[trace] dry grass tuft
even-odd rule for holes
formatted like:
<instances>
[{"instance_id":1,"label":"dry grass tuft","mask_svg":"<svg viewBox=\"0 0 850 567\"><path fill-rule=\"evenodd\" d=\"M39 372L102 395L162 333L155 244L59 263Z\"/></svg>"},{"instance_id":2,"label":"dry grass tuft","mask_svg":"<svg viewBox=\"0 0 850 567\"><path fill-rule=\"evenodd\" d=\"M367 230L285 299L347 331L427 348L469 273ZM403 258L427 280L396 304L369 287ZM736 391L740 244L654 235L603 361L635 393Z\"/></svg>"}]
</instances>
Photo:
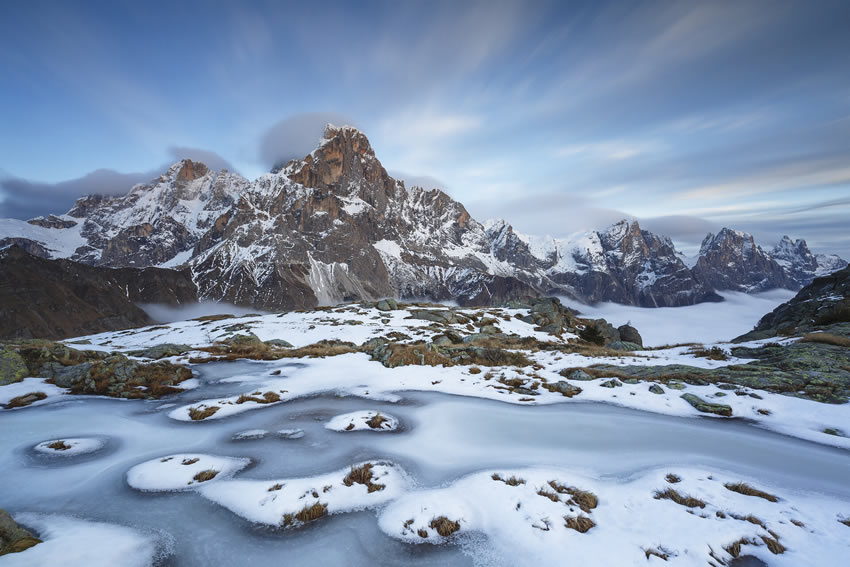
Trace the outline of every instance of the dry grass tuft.
<instances>
[{"instance_id":1,"label":"dry grass tuft","mask_svg":"<svg viewBox=\"0 0 850 567\"><path fill-rule=\"evenodd\" d=\"M566 526L568 528L573 529L581 533L585 533L596 525L592 519L583 515L577 516L565 516Z\"/></svg>"},{"instance_id":2,"label":"dry grass tuft","mask_svg":"<svg viewBox=\"0 0 850 567\"><path fill-rule=\"evenodd\" d=\"M310 506L306 506L298 512L294 514L288 513L283 515L282 526L286 528L297 524L305 524L316 520L326 515L327 515L327 505L320 502L317 502Z\"/></svg>"},{"instance_id":3,"label":"dry grass tuft","mask_svg":"<svg viewBox=\"0 0 850 567\"><path fill-rule=\"evenodd\" d=\"M42 392L34 392L12 398L6 405L6 409L11 409L21 407L25 407L33 403L47 398L48 396Z\"/></svg>"},{"instance_id":4,"label":"dry grass tuft","mask_svg":"<svg viewBox=\"0 0 850 567\"><path fill-rule=\"evenodd\" d=\"M188 412L191 420L196 421L203 420L215 414L220 408L217 406L209 406L204 408L194 407L189 408Z\"/></svg>"},{"instance_id":5,"label":"dry grass tuft","mask_svg":"<svg viewBox=\"0 0 850 567\"><path fill-rule=\"evenodd\" d=\"M648 560L650 556L654 556L666 561L668 560L669 556L668 552L662 548L652 548L644 550L646 559Z\"/></svg>"},{"instance_id":6,"label":"dry grass tuft","mask_svg":"<svg viewBox=\"0 0 850 567\"><path fill-rule=\"evenodd\" d=\"M524 484L525 484L525 480L521 478L518 478L514 476L512 476L503 482L509 486L518 486Z\"/></svg>"},{"instance_id":7,"label":"dry grass tuft","mask_svg":"<svg viewBox=\"0 0 850 567\"><path fill-rule=\"evenodd\" d=\"M197 458L187 459L189 458L183 460L181 464L184 465L191 465L198 462L201 459Z\"/></svg>"},{"instance_id":8,"label":"dry grass tuft","mask_svg":"<svg viewBox=\"0 0 850 567\"><path fill-rule=\"evenodd\" d=\"M850 527L850 517L846 518L842 518L838 520L838 521L846 526Z\"/></svg>"},{"instance_id":9,"label":"dry grass tuft","mask_svg":"<svg viewBox=\"0 0 850 567\"><path fill-rule=\"evenodd\" d=\"M386 485L373 483L373 476L372 469L374 465L371 463L367 463L358 467L352 466L350 471L343 480L343 484L349 487L356 483L366 486L369 494L384 489Z\"/></svg>"},{"instance_id":10,"label":"dry grass tuft","mask_svg":"<svg viewBox=\"0 0 850 567\"><path fill-rule=\"evenodd\" d=\"M469 369L469 373L475 375L473 374L477 374L481 373L481 369L477 367L472 367Z\"/></svg>"},{"instance_id":11,"label":"dry grass tuft","mask_svg":"<svg viewBox=\"0 0 850 567\"><path fill-rule=\"evenodd\" d=\"M349 423L349 424L345 429L345 431L350 431L354 429L355 428L355 424L353 423Z\"/></svg>"},{"instance_id":12,"label":"dry grass tuft","mask_svg":"<svg viewBox=\"0 0 850 567\"><path fill-rule=\"evenodd\" d=\"M64 440L57 440L46 446L49 448L55 450L64 451L72 448L71 445L66 444Z\"/></svg>"},{"instance_id":13,"label":"dry grass tuft","mask_svg":"<svg viewBox=\"0 0 850 567\"><path fill-rule=\"evenodd\" d=\"M196 474L193 479L198 482L205 482L211 480L217 476L218 471L210 469L208 470L202 471Z\"/></svg>"},{"instance_id":14,"label":"dry grass tuft","mask_svg":"<svg viewBox=\"0 0 850 567\"><path fill-rule=\"evenodd\" d=\"M805 524L801 521L794 519L790 519L791 523L798 527L803 528L805 528Z\"/></svg>"},{"instance_id":15,"label":"dry grass tuft","mask_svg":"<svg viewBox=\"0 0 850 567\"><path fill-rule=\"evenodd\" d=\"M418 535L422 538L428 538L428 533L426 529L422 528L420 528L417 532Z\"/></svg>"},{"instance_id":16,"label":"dry grass tuft","mask_svg":"<svg viewBox=\"0 0 850 567\"><path fill-rule=\"evenodd\" d=\"M443 537L448 537L459 530L460 530L460 525L458 521L453 521L444 516L440 516L431 520L430 527L436 530L439 535Z\"/></svg>"},{"instance_id":17,"label":"dry grass tuft","mask_svg":"<svg viewBox=\"0 0 850 567\"><path fill-rule=\"evenodd\" d=\"M667 482L673 484L681 482L681 477L673 473L668 473L665 478Z\"/></svg>"},{"instance_id":18,"label":"dry grass tuft","mask_svg":"<svg viewBox=\"0 0 850 567\"><path fill-rule=\"evenodd\" d=\"M774 554L777 555L784 553L786 549L778 540L778 538L771 537L762 535L761 538L767 546L769 551Z\"/></svg>"},{"instance_id":19,"label":"dry grass tuft","mask_svg":"<svg viewBox=\"0 0 850 567\"><path fill-rule=\"evenodd\" d=\"M568 487L553 480L548 483L553 490L559 494L568 494L571 498L565 503L568 505L577 506L584 512L589 513L598 506L598 498L594 493L574 487Z\"/></svg>"},{"instance_id":20,"label":"dry grass tuft","mask_svg":"<svg viewBox=\"0 0 850 567\"><path fill-rule=\"evenodd\" d=\"M697 358L698 357L706 358L711 360L726 361L729 359L728 354L721 347L714 346L709 349L703 348L695 348L687 352Z\"/></svg>"},{"instance_id":21,"label":"dry grass tuft","mask_svg":"<svg viewBox=\"0 0 850 567\"><path fill-rule=\"evenodd\" d=\"M700 499L686 495L684 496L680 494L675 490L671 488L668 488L663 491L656 491L654 495L654 499L669 499L680 505L690 508L696 508L694 507L704 508L706 504Z\"/></svg>"},{"instance_id":22,"label":"dry grass tuft","mask_svg":"<svg viewBox=\"0 0 850 567\"><path fill-rule=\"evenodd\" d=\"M850 347L850 338L840 336L827 333L811 333L803 336L800 342L810 342L826 344L842 347Z\"/></svg>"},{"instance_id":23,"label":"dry grass tuft","mask_svg":"<svg viewBox=\"0 0 850 567\"><path fill-rule=\"evenodd\" d=\"M240 395L236 402L238 405L246 402L254 402L260 404L267 404L281 401L280 400L280 395L274 392L268 391L258 398L256 394L250 395L244 394Z\"/></svg>"},{"instance_id":24,"label":"dry grass tuft","mask_svg":"<svg viewBox=\"0 0 850 567\"><path fill-rule=\"evenodd\" d=\"M749 540L745 538L742 538L724 547L724 549L734 558L739 558L741 551L741 547L745 545L759 545L755 540Z\"/></svg>"},{"instance_id":25,"label":"dry grass tuft","mask_svg":"<svg viewBox=\"0 0 850 567\"><path fill-rule=\"evenodd\" d=\"M366 421L366 423L370 428L375 429L380 429L384 423L390 421L379 413L376 413L373 417Z\"/></svg>"},{"instance_id":26,"label":"dry grass tuft","mask_svg":"<svg viewBox=\"0 0 850 567\"><path fill-rule=\"evenodd\" d=\"M556 503L560 502L560 499L557 493L552 492L545 489L546 488L542 488L537 491L538 495L545 497Z\"/></svg>"},{"instance_id":27,"label":"dry grass tuft","mask_svg":"<svg viewBox=\"0 0 850 567\"><path fill-rule=\"evenodd\" d=\"M729 490L743 495L760 497L771 502L778 502L778 497L750 486L742 482L737 483L727 483L723 486Z\"/></svg>"},{"instance_id":28,"label":"dry grass tuft","mask_svg":"<svg viewBox=\"0 0 850 567\"><path fill-rule=\"evenodd\" d=\"M746 521L752 524L757 525L765 529L767 529L766 525L758 518L750 514L746 516L738 515L733 513L729 513L731 517L737 520Z\"/></svg>"},{"instance_id":29,"label":"dry grass tuft","mask_svg":"<svg viewBox=\"0 0 850 567\"><path fill-rule=\"evenodd\" d=\"M282 489L283 485L279 483L277 483L270 487L269 486L268 492L278 491Z\"/></svg>"}]
</instances>

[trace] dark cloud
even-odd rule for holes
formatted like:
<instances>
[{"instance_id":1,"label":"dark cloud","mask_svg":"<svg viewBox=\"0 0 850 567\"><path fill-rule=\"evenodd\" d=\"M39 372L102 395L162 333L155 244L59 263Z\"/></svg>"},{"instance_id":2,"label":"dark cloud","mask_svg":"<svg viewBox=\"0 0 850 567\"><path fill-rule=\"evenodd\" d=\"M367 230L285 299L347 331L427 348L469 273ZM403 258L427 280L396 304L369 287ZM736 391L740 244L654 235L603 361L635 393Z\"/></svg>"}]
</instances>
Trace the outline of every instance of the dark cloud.
<instances>
[{"instance_id":1,"label":"dark cloud","mask_svg":"<svg viewBox=\"0 0 850 567\"><path fill-rule=\"evenodd\" d=\"M78 178L54 183L47 183L10 176L4 171L0 177L0 218L10 218L29 219L40 215L63 214L70 210L77 198L88 194L118 195L125 194L136 184L149 182L168 169L170 162L146 172L121 173L110 169L99 169ZM233 167L230 163L215 152L196 148L171 146L168 150L175 162L185 158L202 162L214 170L227 169L233 172Z\"/></svg>"},{"instance_id":2,"label":"dark cloud","mask_svg":"<svg viewBox=\"0 0 850 567\"><path fill-rule=\"evenodd\" d=\"M322 137L326 123L356 126L351 119L341 114L332 112L311 112L296 114L281 120L269 128L263 135L260 142L260 159L268 168L288 162L289 160L303 157L311 152Z\"/></svg>"},{"instance_id":3,"label":"dark cloud","mask_svg":"<svg viewBox=\"0 0 850 567\"><path fill-rule=\"evenodd\" d=\"M0 179L0 218L11 218L28 219L36 216L50 214L62 214L68 211L78 197L87 194L96 194L113 195L126 193L135 184L147 182L158 174L154 171L138 173L121 173L107 169L99 169L81 177L56 183L47 183L12 177Z\"/></svg>"}]
</instances>

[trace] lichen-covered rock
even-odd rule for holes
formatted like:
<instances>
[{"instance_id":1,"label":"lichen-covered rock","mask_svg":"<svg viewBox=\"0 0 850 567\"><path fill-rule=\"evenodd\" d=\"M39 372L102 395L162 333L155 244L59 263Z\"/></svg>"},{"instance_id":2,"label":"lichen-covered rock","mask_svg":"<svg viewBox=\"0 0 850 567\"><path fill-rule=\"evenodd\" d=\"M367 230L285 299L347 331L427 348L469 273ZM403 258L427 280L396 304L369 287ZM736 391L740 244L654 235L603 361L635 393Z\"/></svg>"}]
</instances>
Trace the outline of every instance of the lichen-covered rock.
<instances>
[{"instance_id":1,"label":"lichen-covered rock","mask_svg":"<svg viewBox=\"0 0 850 567\"><path fill-rule=\"evenodd\" d=\"M544 387L550 391L560 393L566 397L572 398L574 396L582 392L581 388L573 385L563 380L561 380L554 383L544 384Z\"/></svg>"},{"instance_id":2,"label":"lichen-covered rock","mask_svg":"<svg viewBox=\"0 0 850 567\"><path fill-rule=\"evenodd\" d=\"M591 375L584 371L585 370L577 369L569 370L565 369L559 373L566 378L571 380L584 381L590 381L594 379Z\"/></svg>"},{"instance_id":3,"label":"lichen-covered rock","mask_svg":"<svg viewBox=\"0 0 850 567\"><path fill-rule=\"evenodd\" d=\"M21 356L14 350L10 348L3 348L0 352L0 385L4 385L19 382L28 375L28 370L26 364Z\"/></svg>"},{"instance_id":4,"label":"lichen-covered rock","mask_svg":"<svg viewBox=\"0 0 850 567\"><path fill-rule=\"evenodd\" d=\"M710 403L693 394L686 393L679 396L700 412L713 414L725 417L732 417L732 410L730 406L723 404Z\"/></svg>"},{"instance_id":5,"label":"lichen-covered rock","mask_svg":"<svg viewBox=\"0 0 850 567\"><path fill-rule=\"evenodd\" d=\"M380 301L375 305L376 309L383 311L387 311L396 310L399 308L398 304L395 300L391 298L387 298Z\"/></svg>"},{"instance_id":6,"label":"lichen-covered rock","mask_svg":"<svg viewBox=\"0 0 850 567\"><path fill-rule=\"evenodd\" d=\"M182 355L191 350L190 346L183 344L164 343L149 347L149 348L139 351L134 351L128 354L134 356L158 360L162 358Z\"/></svg>"},{"instance_id":7,"label":"lichen-covered rock","mask_svg":"<svg viewBox=\"0 0 850 567\"><path fill-rule=\"evenodd\" d=\"M611 350L626 351L633 351L640 350L644 347L636 343L624 341L614 341L605 346Z\"/></svg>"},{"instance_id":8,"label":"lichen-covered rock","mask_svg":"<svg viewBox=\"0 0 850 567\"><path fill-rule=\"evenodd\" d=\"M660 386L657 384L653 384L649 387L649 391L654 394L659 394L659 395L664 393L664 389Z\"/></svg>"},{"instance_id":9,"label":"lichen-covered rock","mask_svg":"<svg viewBox=\"0 0 850 567\"><path fill-rule=\"evenodd\" d=\"M271 339L263 342L267 345L276 347L287 348L294 348L292 344L282 339Z\"/></svg>"},{"instance_id":10,"label":"lichen-covered rock","mask_svg":"<svg viewBox=\"0 0 850 567\"><path fill-rule=\"evenodd\" d=\"M10 515L4 510L0 508L0 556L12 553L21 552L42 542L37 538L31 533L18 525Z\"/></svg>"},{"instance_id":11,"label":"lichen-covered rock","mask_svg":"<svg viewBox=\"0 0 850 567\"><path fill-rule=\"evenodd\" d=\"M604 382L600 384L601 387L610 388L622 387L623 383L618 380L614 378Z\"/></svg>"}]
</instances>

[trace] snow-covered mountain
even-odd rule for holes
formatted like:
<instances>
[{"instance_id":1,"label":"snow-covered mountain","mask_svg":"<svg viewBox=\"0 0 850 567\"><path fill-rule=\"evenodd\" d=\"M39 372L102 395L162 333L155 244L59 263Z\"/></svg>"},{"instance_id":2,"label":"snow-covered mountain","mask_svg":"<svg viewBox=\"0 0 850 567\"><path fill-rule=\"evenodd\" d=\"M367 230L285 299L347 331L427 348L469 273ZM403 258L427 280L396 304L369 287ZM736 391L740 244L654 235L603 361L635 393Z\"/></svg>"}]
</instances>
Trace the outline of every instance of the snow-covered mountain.
<instances>
[{"instance_id":1,"label":"snow-covered mountain","mask_svg":"<svg viewBox=\"0 0 850 567\"><path fill-rule=\"evenodd\" d=\"M25 221L0 219L0 247L17 244L36 256L69 259L91 265L110 267L189 267L201 299L221 300L268 309L290 309L349 300L385 297L452 299L464 304L496 303L520 296L547 294L569 295L585 302L610 301L647 306L676 306L721 299L713 291L719 282L701 277L700 261L707 267L716 258L706 252L693 271L683 262L669 239L641 229L636 221L622 221L604 230L577 234L565 239L531 237L516 232L505 220L480 224L457 202L442 191L409 187L388 175L364 135L353 127L328 126L316 150L252 181L228 171L212 172L204 164L182 159L152 183L138 185L122 197L85 196L65 215ZM774 276L802 265L796 255L782 256L788 269L773 261L752 263L753 254L740 257L759 273L766 267L779 286L796 285L795 280ZM807 263L800 273L812 272ZM722 254L735 255L724 247Z\"/></svg>"},{"instance_id":2,"label":"snow-covered mountain","mask_svg":"<svg viewBox=\"0 0 850 567\"><path fill-rule=\"evenodd\" d=\"M776 288L799 289L808 284L815 278L838 270L846 266L847 262L834 255L812 255L804 239L794 242L786 235L772 251L767 251L757 244L751 234L725 228L715 235L711 233L703 240L697 261L692 270L698 280L715 289L742 291L750 293Z\"/></svg>"}]
</instances>

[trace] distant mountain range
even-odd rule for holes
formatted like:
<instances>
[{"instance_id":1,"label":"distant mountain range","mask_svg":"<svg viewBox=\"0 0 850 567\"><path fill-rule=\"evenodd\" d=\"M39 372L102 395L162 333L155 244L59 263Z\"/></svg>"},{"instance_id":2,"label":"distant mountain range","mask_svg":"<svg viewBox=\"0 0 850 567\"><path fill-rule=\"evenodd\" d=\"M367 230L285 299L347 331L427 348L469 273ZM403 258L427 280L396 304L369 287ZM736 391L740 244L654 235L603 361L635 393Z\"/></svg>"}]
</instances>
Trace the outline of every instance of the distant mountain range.
<instances>
[{"instance_id":1,"label":"distant mountain range","mask_svg":"<svg viewBox=\"0 0 850 567\"><path fill-rule=\"evenodd\" d=\"M226 170L212 172L204 164L183 159L150 183L135 186L126 195L114 197L90 196L81 198L67 214L28 220L0 219L0 249L16 245L39 259L64 259L98 268L152 267L183 270L196 288L197 298L225 301L270 310L301 308L344 301L390 297L454 300L462 304L492 304L527 295L566 295L584 302L610 301L643 306L679 306L719 300L718 289L752 292L778 287L797 290L815 277L843 268L848 263L836 256L812 255L804 241L785 238L769 252L756 245L751 235L728 229L707 236L694 263L681 256L669 238L642 230L636 221L623 220L602 231L592 231L560 239L526 236L515 231L507 221L476 222L461 204L438 189L409 188L389 175L376 157L366 136L355 128L328 126L318 147L304 159L292 161L253 181ZM163 301L173 302L173 295L162 289ZM147 297L159 295L149 287Z\"/></svg>"}]
</instances>

